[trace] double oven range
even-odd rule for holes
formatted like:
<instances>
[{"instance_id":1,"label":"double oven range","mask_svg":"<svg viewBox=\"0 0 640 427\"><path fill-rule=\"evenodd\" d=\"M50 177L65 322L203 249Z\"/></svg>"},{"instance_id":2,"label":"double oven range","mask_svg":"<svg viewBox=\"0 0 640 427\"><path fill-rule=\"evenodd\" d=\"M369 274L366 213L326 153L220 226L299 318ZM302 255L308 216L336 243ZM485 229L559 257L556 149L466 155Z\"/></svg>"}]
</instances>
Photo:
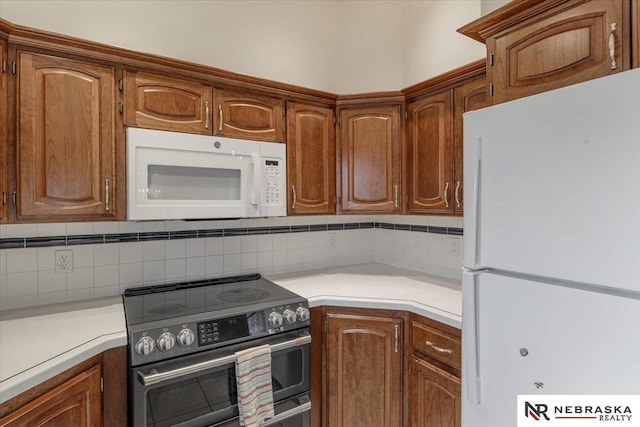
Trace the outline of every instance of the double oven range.
<instances>
[{"instance_id":1,"label":"double oven range","mask_svg":"<svg viewBox=\"0 0 640 427\"><path fill-rule=\"evenodd\" d=\"M310 337L309 309L307 300L263 278L258 274L128 289L123 296L128 331L129 347L128 352L129 424L135 427L196 426L239 427L234 352L266 344L271 345L272 359L271 365L275 415L261 426L308 427L310 423L309 377Z\"/></svg>"}]
</instances>

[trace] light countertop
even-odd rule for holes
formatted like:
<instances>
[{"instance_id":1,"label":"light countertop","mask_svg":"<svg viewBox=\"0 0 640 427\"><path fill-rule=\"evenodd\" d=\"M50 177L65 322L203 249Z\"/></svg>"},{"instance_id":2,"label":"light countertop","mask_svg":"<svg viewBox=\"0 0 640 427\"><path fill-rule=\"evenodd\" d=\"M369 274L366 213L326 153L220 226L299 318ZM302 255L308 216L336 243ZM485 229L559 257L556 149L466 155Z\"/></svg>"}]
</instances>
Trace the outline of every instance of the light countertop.
<instances>
[{"instance_id":1,"label":"light countertop","mask_svg":"<svg viewBox=\"0 0 640 427\"><path fill-rule=\"evenodd\" d=\"M121 297L115 297L0 312L0 402L3 402L108 349L126 345L127 341L125 318Z\"/></svg>"},{"instance_id":2,"label":"light countertop","mask_svg":"<svg viewBox=\"0 0 640 427\"><path fill-rule=\"evenodd\" d=\"M462 297L461 282L429 275L419 272L376 263L368 263L359 265L268 277L274 282L308 299L311 307L326 305L401 310L406 310L432 319L457 328L461 328L462 316Z\"/></svg>"},{"instance_id":3,"label":"light countertop","mask_svg":"<svg viewBox=\"0 0 640 427\"><path fill-rule=\"evenodd\" d=\"M121 297L107 298L0 312L0 403L5 401L108 349L128 345L124 312ZM462 295L460 282L441 278L414 271L376 263L358 265L268 277L282 286L307 298L311 307L325 305L402 310L406 310L458 328L461 328Z\"/></svg>"}]
</instances>

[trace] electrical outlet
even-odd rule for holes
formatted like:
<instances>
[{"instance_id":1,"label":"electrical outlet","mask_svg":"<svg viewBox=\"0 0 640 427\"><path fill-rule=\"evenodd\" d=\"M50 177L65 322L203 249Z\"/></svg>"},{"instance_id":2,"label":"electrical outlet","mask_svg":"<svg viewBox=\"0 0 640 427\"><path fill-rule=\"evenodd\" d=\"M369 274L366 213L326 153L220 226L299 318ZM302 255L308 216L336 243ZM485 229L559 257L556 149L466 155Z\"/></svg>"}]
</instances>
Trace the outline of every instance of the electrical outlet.
<instances>
[{"instance_id":1,"label":"electrical outlet","mask_svg":"<svg viewBox=\"0 0 640 427\"><path fill-rule=\"evenodd\" d=\"M69 273L73 272L73 250L59 250L55 252L55 262L56 274Z\"/></svg>"},{"instance_id":2,"label":"electrical outlet","mask_svg":"<svg viewBox=\"0 0 640 427\"><path fill-rule=\"evenodd\" d=\"M329 239L329 246L331 247L335 247L336 245L336 233L334 232L330 232L328 233Z\"/></svg>"},{"instance_id":3,"label":"electrical outlet","mask_svg":"<svg viewBox=\"0 0 640 427\"><path fill-rule=\"evenodd\" d=\"M449 240L449 252L453 254L457 253L458 251L458 238L452 237L450 237Z\"/></svg>"}]
</instances>

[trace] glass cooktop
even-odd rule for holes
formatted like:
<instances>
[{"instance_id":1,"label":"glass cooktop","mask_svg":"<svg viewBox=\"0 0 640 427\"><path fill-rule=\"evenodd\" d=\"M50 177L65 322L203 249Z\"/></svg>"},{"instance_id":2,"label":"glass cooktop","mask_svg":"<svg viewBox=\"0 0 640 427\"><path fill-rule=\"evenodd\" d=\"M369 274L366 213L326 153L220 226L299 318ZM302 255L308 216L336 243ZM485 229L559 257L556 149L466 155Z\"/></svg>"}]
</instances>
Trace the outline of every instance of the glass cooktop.
<instances>
[{"instance_id":1,"label":"glass cooktop","mask_svg":"<svg viewBox=\"0 0 640 427\"><path fill-rule=\"evenodd\" d=\"M124 301L127 323L131 325L168 319L197 314L207 313L234 308L260 305L262 309L277 305L279 301L303 298L296 294L268 280L262 278L260 274L246 275L160 285L127 289L124 293Z\"/></svg>"}]
</instances>

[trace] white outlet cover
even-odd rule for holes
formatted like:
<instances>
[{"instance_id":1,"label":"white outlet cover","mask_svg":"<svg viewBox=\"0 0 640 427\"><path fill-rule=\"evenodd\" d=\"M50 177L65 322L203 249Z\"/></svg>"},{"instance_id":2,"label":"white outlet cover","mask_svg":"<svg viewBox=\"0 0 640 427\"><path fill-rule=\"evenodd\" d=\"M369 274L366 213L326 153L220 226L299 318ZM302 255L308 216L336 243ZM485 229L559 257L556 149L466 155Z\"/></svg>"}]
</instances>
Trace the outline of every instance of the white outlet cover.
<instances>
[{"instance_id":1,"label":"white outlet cover","mask_svg":"<svg viewBox=\"0 0 640 427\"><path fill-rule=\"evenodd\" d=\"M55 266L56 274L71 273L73 272L73 250L58 250L54 252L55 256Z\"/></svg>"}]
</instances>

